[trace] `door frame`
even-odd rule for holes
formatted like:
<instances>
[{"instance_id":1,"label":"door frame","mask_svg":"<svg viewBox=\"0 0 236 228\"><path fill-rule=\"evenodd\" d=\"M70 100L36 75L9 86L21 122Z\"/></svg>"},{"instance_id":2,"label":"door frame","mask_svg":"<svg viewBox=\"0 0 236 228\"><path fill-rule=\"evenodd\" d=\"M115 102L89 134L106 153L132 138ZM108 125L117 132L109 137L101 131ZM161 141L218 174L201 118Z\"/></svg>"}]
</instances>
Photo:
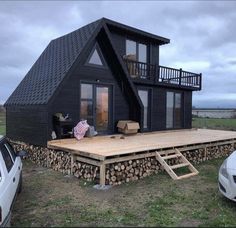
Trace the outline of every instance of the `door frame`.
<instances>
[{"instance_id":1,"label":"door frame","mask_svg":"<svg viewBox=\"0 0 236 228\"><path fill-rule=\"evenodd\" d=\"M152 103L153 99L152 95L153 93L153 89L149 87L143 86L138 86L137 89L137 94L139 90L147 91L148 93L148 106L147 123L147 128L145 128L143 127L144 123L143 123L144 118L143 116L142 123L142 131L146 132L151 131L152 131ZM144 111L143 109L143 113L144 115ZM140 98L141 101L141 98L139 97ZM139 93L138 95L139 96Z\"/></svg>"},{"instance_id":2,"label":"door frame","mask_svg":"<svg viewBox=\"0 0 236 228\"><path fill-rule=\"evenodd\" d=\"M165 100L165 113L166 111L165 118L165 128L168 130L170 130L183 129L184 125L184 107L185 109L184 104L184 95L183 91L178 91L168 90L166 91ZM173 94L173 111L172 115L173 121L173 126L169 128L168 129L166 125L167 123L167 94L168 92L172 92ZM181 117L180 115L180 127L175 127L176 125L175 121L176 121L175 113L175 109L176 105L175 98L176 93L181 95L181 100L180 105L181 103L180 113Z\"/></svg>"},{"instance_id":3,"label":"door frame","mask_svg":"<svg viewBox=\"0 0 236 228\"><path fill-rule=\"evenodd\" d=\"M108 127L106 131L100 131L97 133L102 134L109 134L113 132L114 130L113 122L114 118L114 84L112 83L103 82L95 81L84 80L80 80L79 91L79 116L80 118L81 100L81 84L88 84L92 85L93 91L92 99L93 101L93 114L92 112L93 118L93 124L95 128L96 132L97 131L96 120L96 102L97 104L96 97L96 88L99 87L108 87Z\"/></svg>"}]
</instances>

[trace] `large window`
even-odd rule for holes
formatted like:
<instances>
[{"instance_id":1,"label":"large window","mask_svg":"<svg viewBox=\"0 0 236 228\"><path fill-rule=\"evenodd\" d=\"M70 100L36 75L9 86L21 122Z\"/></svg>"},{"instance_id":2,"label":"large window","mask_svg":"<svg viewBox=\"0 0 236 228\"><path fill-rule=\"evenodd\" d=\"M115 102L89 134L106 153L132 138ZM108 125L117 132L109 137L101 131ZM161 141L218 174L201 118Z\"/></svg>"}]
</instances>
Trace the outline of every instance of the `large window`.
<instances>
[{"instance_id":1,"label":"large window","mask_svg":"<svg viewBox=\"0 0 236 228\"><path fill-rule=\"evenodd\" d=\"M130 60L146 63L147 63L147 45L130 40L126 40L126 58Z\"/></svg>"},{"instance_id":2,"label":"large window","mask_svg":"<svg viewBox=\"0 0 236 228\"><path fill-rule=\"evenodd\" d=\"M82 119L86 119L89 125L95 126L97 131L101 132L105 132L109 130L109 107L111 95L110 86L103 85L91 84L82 83L81 86L81 91L80 112L80 118Z\"/></svg>"},{"instance_id":3,"label":"large window","mask_svg":"<svg viewBox=\"0 0 236 228\"><path fill-rule=\"evenodd\" d=\"M139 89L138 92L138 94L141 100L144 107L143 125L143 128L146 129L148 128L148 123L149 107L149 90L145 90Z\"/></svg>"},{"instance_id":4,"label":"large window","mask_svg":"<svg viewBox=\"0 0 236 228\"><path fill-rule=\"evenodd\" d=\"M171 92L167 92L166 99L166 128L170 128L168 129L175 128L181 128L182 124L181 113L181 108L182 98L181 93Z\"/></svg>"}]
</instances>

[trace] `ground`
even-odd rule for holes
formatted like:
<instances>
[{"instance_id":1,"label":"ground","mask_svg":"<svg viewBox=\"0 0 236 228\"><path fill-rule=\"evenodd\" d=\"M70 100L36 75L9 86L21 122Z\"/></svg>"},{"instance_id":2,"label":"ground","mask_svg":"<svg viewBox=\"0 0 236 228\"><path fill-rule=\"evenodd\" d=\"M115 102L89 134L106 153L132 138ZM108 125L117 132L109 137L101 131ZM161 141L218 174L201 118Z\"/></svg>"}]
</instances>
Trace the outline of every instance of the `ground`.
<instances>
[{"instance_id":1,"label":"ground","mask_svg":"<svg viewBox=\"0 0 236 228\"><path fill-rule=\"evenodd\" d=\"M207 118L193 118L192 125L195 128L202 128L227 130L236 130L236 119L225 119Z\"/></svg>"},{"instance_id":2,"label":"ground","mask_svg":"<svg viewBox=\"0 0 236 228\"><path fill-rule=\"evenodd\" d=\"M148 177L138 181L113 187L108 190L97 190L93 188L93 183L84 182L73 177L64 175L53 170L37 166L29 161L24 161L23 177L24 183L22 192L17 199L13 212L12 223L13 226L181 226L236 226L235 214L236 204L226 199L219 194L217 183L217 175L219 167L224 159L216 159L196 166L200 174L191 178L177 181L172 180L166 173L162 173Z\"/></svg>"}]
</instances>

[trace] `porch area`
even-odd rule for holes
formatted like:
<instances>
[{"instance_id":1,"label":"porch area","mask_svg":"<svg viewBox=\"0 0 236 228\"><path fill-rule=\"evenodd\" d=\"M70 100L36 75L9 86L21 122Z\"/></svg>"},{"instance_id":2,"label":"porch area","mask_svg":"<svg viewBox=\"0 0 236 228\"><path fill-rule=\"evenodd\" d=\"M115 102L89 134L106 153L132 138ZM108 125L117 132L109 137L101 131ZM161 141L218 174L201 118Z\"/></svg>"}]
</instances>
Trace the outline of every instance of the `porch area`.
<instances>
[{"instance_id":1,"label":"porch area","mask_svg":"<svg viewBox=\"0 0 236 228\"><path fill-rule=\"evenodd\" d=\"M139 133L135 135L128 136L119 134L115 135L99 136L89 138L85 138L78 142L75 138L55 140L48 142L48 148L51 149L69 152L72 157L71 163L77 161L94 166L99 167L99 177L101 186L106 184L104 183L109 183L109 179L111 174L111 169L117 169L121 173L122 169L126 169L125 163L129 162L131 164L139 159L147 159L147 162L150 162L150 167L146 166L148 171L156 162L156 154L167 154L177 148L190 162L197 163L214 158L224 156L233 151L236 147L236 132L232 131L213 130L203 129L190 129L188 130L164 131L160 132L144 133ZM130 178L134 174L127 176L128 174L124 178ZM174 160L173 162L174 166L176 164ZM131 169L135 170L131 165ZM117 177L112 178L117 180Z\"/></svg>"}]
</instances>

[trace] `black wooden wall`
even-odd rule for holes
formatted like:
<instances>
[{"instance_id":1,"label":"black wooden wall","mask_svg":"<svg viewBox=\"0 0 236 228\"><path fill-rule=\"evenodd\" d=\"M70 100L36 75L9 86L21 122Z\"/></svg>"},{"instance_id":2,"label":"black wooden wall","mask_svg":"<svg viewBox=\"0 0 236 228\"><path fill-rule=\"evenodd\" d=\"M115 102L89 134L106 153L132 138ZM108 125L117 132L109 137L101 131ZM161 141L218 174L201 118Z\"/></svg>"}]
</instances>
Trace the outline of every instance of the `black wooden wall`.
<instances>
[{"instance_id":1,"label":"black wooden wall","mask_svg":"<svg viewBox=\"0 0 236 228\"><path fill-rule=\"evenodd\" d=\"M10 139L20 141L37 145L46 145L47 140L48 122L47 114L47 110L46 106L42 105L33 105L29 106L6 106L6 134Z\"/></svg>"},{"instance_id":2,"label":"black wooden wall","mask_svg":"<svg viewBox=\"0 0 236 228\"><path fill-rule=\"evenodd\" d=\"M182 90L178 90L164 87L156 86L149 86L141 84L136 84L136 88L144 89L148 89L150 91L151 95L150 105L151 111L150 117L151 119L151 131L166 130L166 97L167 91L180 92L182 95L182 109L181 113L182 119L182 128L183 128L187 129L192 127L192 91Z\"/></svg>"},{"instance_id":3,"label":"black wooden wall","mask_svg":"<svg viewBox=\"0 0 236 228\"><path fill-rule=\"evenodd\" d=\"M111 114L113 122L113 132L116 132L116 125L119 120L124 120L130 118L130 109L127 101L118 84L116 79L112 73L108 65L103 68L94 66L88 66L86 63L87 59L95 44L95 42L93 42L88 50L84 54L80 62L71 75L69 75L58 93L55 97L50 105L49 118L49 129L48 136L50 137L52 126L52 116L54 113L61 112L65 114L68 113L73 120L75 125L80 119L80 82L104 85L102 84L111 86L114 100L112 106L112 112ZM104 56L106 63L106 57Z\"/></svg>"}]
</instances>

